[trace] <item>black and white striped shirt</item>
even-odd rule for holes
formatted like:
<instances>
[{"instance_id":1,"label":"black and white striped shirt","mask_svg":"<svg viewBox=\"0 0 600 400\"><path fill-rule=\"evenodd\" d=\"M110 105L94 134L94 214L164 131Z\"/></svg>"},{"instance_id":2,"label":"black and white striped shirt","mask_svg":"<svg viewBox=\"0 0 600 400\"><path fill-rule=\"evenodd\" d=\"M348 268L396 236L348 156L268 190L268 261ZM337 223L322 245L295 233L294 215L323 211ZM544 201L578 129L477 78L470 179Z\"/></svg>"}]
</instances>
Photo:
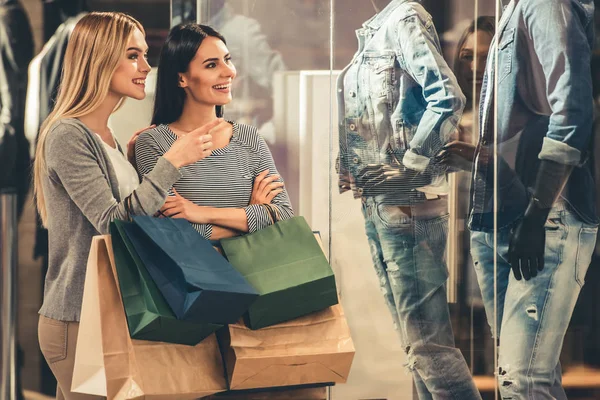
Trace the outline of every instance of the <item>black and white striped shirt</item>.
<instances>
[{"instance_id":1,"label":"black and white striped shirt","mask_svg":"<svg viewBox=\"0 0 600 400\"><path fill-rule=\"evenodd\" d=\"M269 168L269 175L278 174L272 155L265 141L258 133L255 127L242 124L233 123L233 134L229 144L223 148L214 150L210 156L193 164L181 168L182 177L173 185L179 194L197 205L224 208L243 208L246 213L249 232L254 232L272 224L271 218L266 209L260 205L249 205L255 177ZM142 177L152 171L159 157L168 151L177 138L176 134L163 124L142 133L136 141L135 152L138 171ZM291 218L294 215L286 189L274 198L271 204L276 206L280 220ZM212 224L192 224L204 238L210 239L212 232Z\"/></svg>"}]
</instances>

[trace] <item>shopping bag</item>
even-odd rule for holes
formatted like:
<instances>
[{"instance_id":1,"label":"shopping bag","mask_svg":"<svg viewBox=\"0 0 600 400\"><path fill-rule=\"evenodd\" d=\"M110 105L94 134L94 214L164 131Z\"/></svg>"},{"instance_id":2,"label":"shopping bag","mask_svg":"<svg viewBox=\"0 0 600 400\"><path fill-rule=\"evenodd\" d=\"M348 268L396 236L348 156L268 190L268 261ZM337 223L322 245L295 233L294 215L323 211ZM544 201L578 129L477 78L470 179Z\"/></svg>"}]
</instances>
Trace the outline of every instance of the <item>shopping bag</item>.
<instances>
[{"instance_id":1,"label":"shopping bag","mask_svg":"<svg viewBox=\"0 0 600 400\"><path fill-rule=\"evenodd\" d=\"M349 328L340 304L321 311L284 323L257 330L251 330L241 321L222 328L217 334L225 362L230 390L236 390L320 383L345 383L349 374L355 351Z\"/></svg>"},{"instance_id":2,"label":"shopping bag","mask_svg":"<svg viewBox=\"0 0 600 400\"><path fill-rule=\"evenodd\" d=\"M132 223L116 220L111 225L112 244L115 260L115 265L131 338L191 345L195 345L221 327L221 325L206 323L198 323L182 320L178 320L147 271L128 236L140 237L139 227Z\"/></svg>"},{"instance_id":3,"label":"shopping bag","mask_svg":"<svg viewBox=\"0 0 600 400\"><path fill-rule=\"evenodd\" d=\"M127 323L117 281L110 236L98 236L93 238L88 262L72 384L71 390L78 393L93 394L119 400L140 399L192 399L213 394L226 389L222 360L215 335L211 335L196 346L190 346L131 339L128 332Z\"/></svg>"},{"instance_id":4,"label":"shopping bag","mask_svg":"<svg viewBox=\"0 0 600 400\"><path fill-rule=\"evenodd\" d=\"M128 236L146 268L177 318L197 322L220 324L234 323L243 315L258 296L257 292L238 271L233 268L222 255L217 252L188 222L182 219L158 218L143 216L134 216L133 221L141 229Z\"/></svg>"},{"instance_id":5,"label":"shopping bag","mask_svg":"<svg viewBox=\"0 0 600 400\"><path fill-rule=\"evenodd\" d=\"M260 296L249 308L247 317L249 326L254 330L283 322L338 304L338 299L334 274L320 246L304 217L292 217L250 234L221 240L221 245L228 260L259 292Z\"/></svg>"}]
</instances>

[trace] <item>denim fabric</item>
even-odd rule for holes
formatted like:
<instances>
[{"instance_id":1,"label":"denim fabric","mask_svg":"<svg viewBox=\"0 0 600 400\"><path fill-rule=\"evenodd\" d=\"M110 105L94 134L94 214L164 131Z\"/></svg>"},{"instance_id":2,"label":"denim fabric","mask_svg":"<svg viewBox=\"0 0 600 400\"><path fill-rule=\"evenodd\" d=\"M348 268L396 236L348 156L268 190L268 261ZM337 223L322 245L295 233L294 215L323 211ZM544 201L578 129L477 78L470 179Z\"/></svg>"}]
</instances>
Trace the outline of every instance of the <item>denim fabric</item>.
<instances>
[{"instance_id":1,"label":"denim fabric","mask_svg":"<svg viewBox=\"0 0 600 400\"><path fill-rule=\"evenodd\" d=\"M561 384L561 372L559 358L564 337L590 262L596 241L597 227L581 221L565 202L559 202L551 212L546 225L546 244L545 267L534 279L517 281L513 276L507 257L510 235L508 230L499 231L497 235L497 250L494 250L494 233L474 232L471 239L471 251L488 318L494 336L500 338L498 375L500 392L504 400L522 400L567 399ZM494 266L494 255L497 255L497 267ZM497 293L497 308L493 307Z\"/></svg>"},{"instance_id":2,"label":"denim fabric","mask_svg":"<svg viewBox=\"0 0 600 400\"><path fill-rule=\"evenodd\" d=\"M452 72L442 57L438 36L430 16L417 1L393 0L390 4L356 31L359 47L351 63L342 72L338 80L340 171L356 180L359 172L369 164L388 164L400 162L406 167L421 172L417 177L384 195L387 204L408 204L425 201L425 196L415 189L430 186L429 191L436 193L436 187L445 184L445 169L430 161L455 132L463 110L465 99ZM355 196L360 198L361 192L358 187Z\"/></svg>"},{"instance_id":3,"label":"denim fabric","mask_svg":"<svg viewBox=\"0 0 600 400\"><path fill-rule=\"evenodd\" d=\"M410 214L406 213L407 208L381 203L379 198L363 198L363 212L365 219L366 231L375 269L385 301L392 315L393 321L407 355L407 367L412 372L420 399L468 400L481 398L474 384L466 363L460 351L455 348L453 332L451 326L445 285L448 275L445 258L448 224L447 199L429 201L409 208Z\"/></svg>"},{"instance_id":4,"label":"denim fabric","mask_svg":"<svg viewBox=\"0 0 600 400\"><path fill-rule=\"evenodd\" d=\"M590 60L594 37L594 4L592 0L513 0L506 7L490 51L482 91L480 109L480 140L473 174L472 207L470 223L471 230L490 231L494 229L494 206L498 209L497 229L507 228L523 215L537 177L540 160L548 160L575 166L562 196L586 223L596 224L595 193L589 152L592 136L593 104ZM486 163L481 155L483 150L490 152L518 133L522 133L516 157L516 165L510 167L502 158L498 158L498 174L494 176L493 160ZM498 187L498 197L494 200L494 186ZM494 134L494 123L497 127L497 138ZM497 80L497 88L492 87ZM492 101L497 94L497 102Z\"/></svg>"}]
</instances>

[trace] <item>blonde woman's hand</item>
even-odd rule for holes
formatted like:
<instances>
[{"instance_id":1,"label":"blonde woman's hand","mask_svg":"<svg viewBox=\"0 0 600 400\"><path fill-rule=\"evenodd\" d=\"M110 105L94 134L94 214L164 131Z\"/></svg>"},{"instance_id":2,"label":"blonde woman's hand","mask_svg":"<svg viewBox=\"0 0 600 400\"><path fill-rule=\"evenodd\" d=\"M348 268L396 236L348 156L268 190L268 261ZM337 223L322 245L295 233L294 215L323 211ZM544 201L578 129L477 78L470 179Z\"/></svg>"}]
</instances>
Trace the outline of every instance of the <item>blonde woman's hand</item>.
<instances>
[{"instance_id":1,"label":"blonde woman's hand","mask_svg":"<svg viewBox=\"0 0 600 400\"><path fill-rule=\"evenodd\" d=\"M267 177L269 170L266 170L262 172L255 178L253 188L250 204L270 204L272 201L279 193L283 192L284 182L275 182L281 177L278 175L274 175Z\"/></svg>"},{"instance_id":2,"label":"blonde woman's hand","mask_svg":"<svg viewBox=\"0 0 600 400\"><path fill-rule=\"evenodd\" d=\"M153 124L135 132L132 136L127 144L127 157L130 163L137 169L136 165L135 156L135 144L140 134L145 131L153 128L157 125Z\"/></svg>"},{"instance_id":3,"label":"blonde woman's hand","mask_svg":"<svg viewBox=\"0 0 600 400\"><path fill-rule=\"evenodd\" d=\"M213 145L211 131L216 128L221 124L226 123L223 119L217 119L196 129L178 138L167 152L163 156L177 168L192 164L209 156L212 152Z\"/></svg>"}]
</instances>

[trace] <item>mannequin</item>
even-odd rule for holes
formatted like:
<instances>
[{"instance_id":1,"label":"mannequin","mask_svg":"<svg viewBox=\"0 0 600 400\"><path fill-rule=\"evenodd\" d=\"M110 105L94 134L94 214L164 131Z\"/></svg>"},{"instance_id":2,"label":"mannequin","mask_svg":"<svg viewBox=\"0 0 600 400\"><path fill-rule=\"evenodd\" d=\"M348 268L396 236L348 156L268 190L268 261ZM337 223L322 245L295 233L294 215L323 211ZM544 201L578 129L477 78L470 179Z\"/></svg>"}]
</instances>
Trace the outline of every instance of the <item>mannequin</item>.
<instances>
[{"instance_id":1,"label":"mannequin","mask_svg":"<svg viewBox=\"0 0 600 400\"><path fill-rule=\"evenodd\" d=\"M561 383L560 350L595 247L598 221L591 159L593 112L592 77L590 67L594 36L594 2L590 0L539 2L531 0L513 0L506 6L492 49L498 42L497 51L490 51L483 83L478 147L459 142L447 146L446 153L461 154L473 163L472 198L470 217L471 250L488 319L494 335L499 341L499 388L503 398L567 399Z\"/></svg>"},{"instance_id":2,"label":"mannequin","mask_svg":"<svg viewBox=\"0 0 600 400\"><path fill-rule=\"evenodd\" d=\"M448 276L445 261L448 220L446 170L434 157L454 133L463 110L465 99L451 70L442 57L440 43L430 15L416 0L371 0L377 14L357 30L359 48L352 61L342 72L338 80L339 139L339 193L352 190L355 198L361 198L366 232L377 277L407 357L408 370L412 373L419 399L438 399L481 400L462 354L455 348L447 301L445 284Z\"/></svg>"},{"instance_id":3,"label":"mannequin","mask_svg":"<svg viewBox=\"0 0 600 400\"><path fill-rule=\"evenodd\" d=\"M0 189L12 188L17 191L18 201L18 216L22 211L29 187L29 147L24 131L25 98L27 83L27 66L33 56L34 45L29 21L23 8L17 0L2 0L0 4L0 51L1 55L0 70Z\"/></svg>"}]
</instances>

